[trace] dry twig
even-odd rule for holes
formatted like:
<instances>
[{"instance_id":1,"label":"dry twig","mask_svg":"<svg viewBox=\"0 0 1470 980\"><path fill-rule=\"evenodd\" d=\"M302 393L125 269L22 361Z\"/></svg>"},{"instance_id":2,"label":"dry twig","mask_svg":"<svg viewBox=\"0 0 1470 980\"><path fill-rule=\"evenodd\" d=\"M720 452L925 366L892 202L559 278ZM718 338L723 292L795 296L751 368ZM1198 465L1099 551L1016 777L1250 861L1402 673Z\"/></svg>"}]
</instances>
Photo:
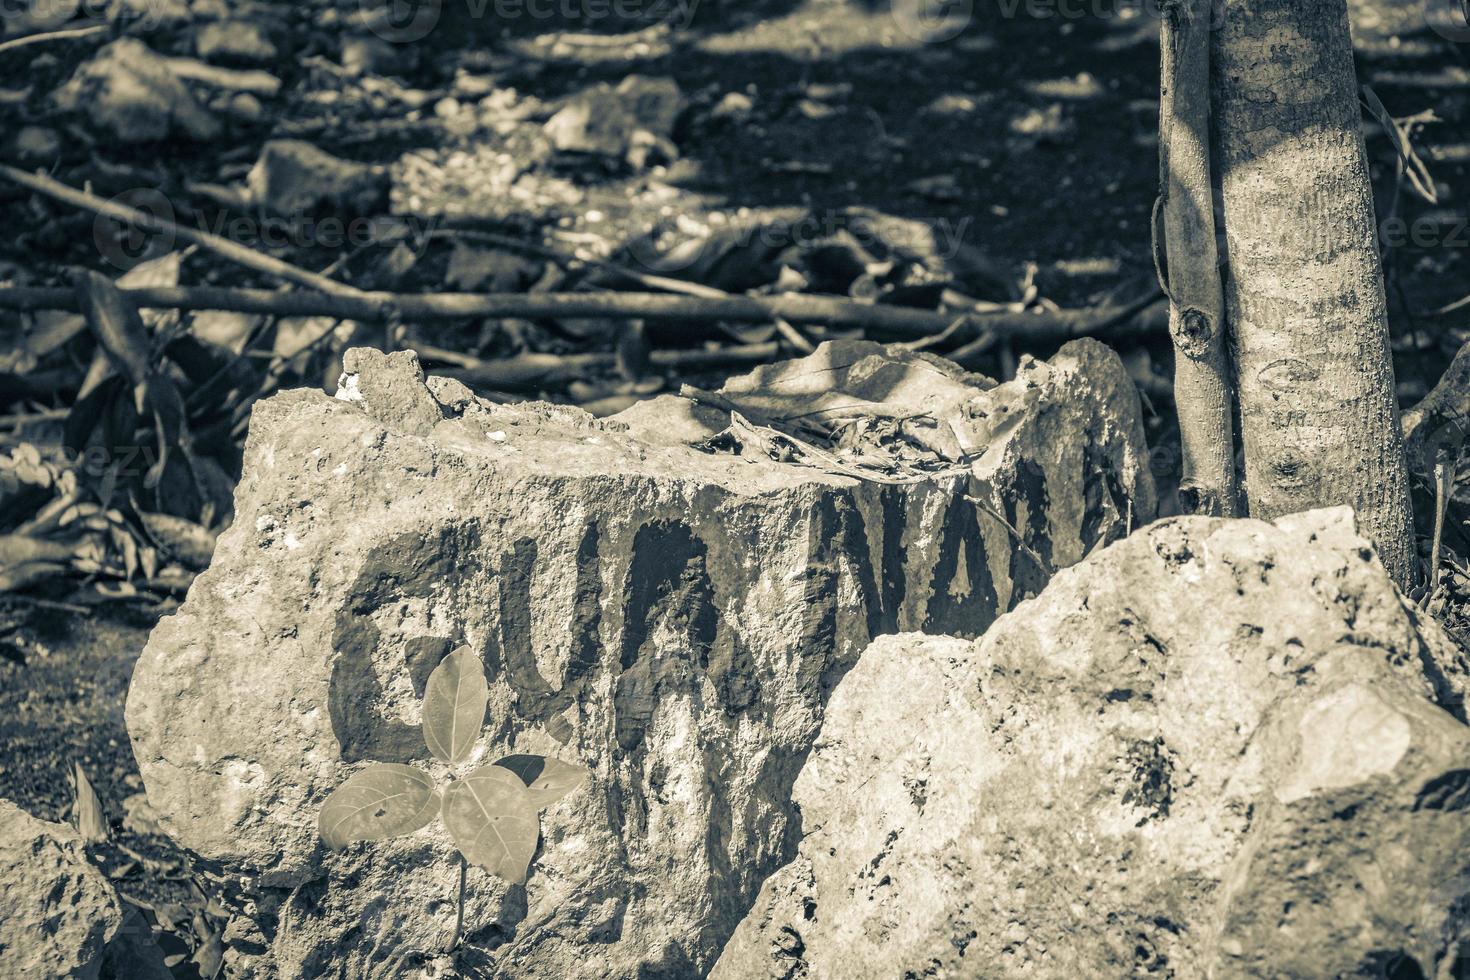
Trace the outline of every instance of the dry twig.
<instances>
[{"instance_id":1,"label":"dry twig","mask_svg":"<svg viewBox=\"0 0 1470 980\"><path fill-rule=\"evenodd\" d=\"M953 313L906 307L867 304L836 297L794 293L765 296L730 296L720 299L648 293L461 293L405 294L359 291L328 281L336 293L202 287L153 287L121 290L140 308L191 310L223 310L287 316L323 316L372 321L386 319L394 309L406 320L493 318L597 318L765 323L777 316L793 324L819 324L834 328L862 329L887 337L922 338L947 330L956 318ZM1136 321L1140 333L1152 331L1156 320L1146 312L1154 305L1153 297L1126 306L1033 312L1003 312L968 315L978 328L996 335L1052 342L1100 334ZM0 288L0 310L76 310L76 298L68 288ZM294 276L321 277L287 266ZM252 252L254 259L269 259Z\"/></svg>"},{"instance_id":2,"label":"dry twig","mask_svg":"<svg viewBox=\"0 0 1470 980\"><path fill-rule=\"evenodd\" d=\"M192 229L157 215L152 215L116 201L110 201L88 192L75 189L42 174L30 174L9 165L0 164L0 176L27 189L70 206L193 243L243 267L334 296L345 297L362 297L361 291L207 232ZM52 305L27 307L31 309L74 309L74 307Z\"/></svg>"}]
</instances>

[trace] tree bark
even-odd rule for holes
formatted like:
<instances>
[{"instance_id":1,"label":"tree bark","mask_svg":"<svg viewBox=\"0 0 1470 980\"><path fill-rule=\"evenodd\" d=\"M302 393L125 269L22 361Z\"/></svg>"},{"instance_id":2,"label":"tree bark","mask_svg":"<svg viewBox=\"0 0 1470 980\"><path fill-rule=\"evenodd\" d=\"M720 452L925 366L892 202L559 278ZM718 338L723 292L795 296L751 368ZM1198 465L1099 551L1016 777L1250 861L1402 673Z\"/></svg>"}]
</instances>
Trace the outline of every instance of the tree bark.
<instances>
[{"instance_id":1,"label":"tree bark","mask_svg":"<svg viewBox=\"0 0 1470 980\"><path fill-rule=\"evenodd\" d=\"M1216 154L1228 264L1223 294L1234 341L1247 503L1251 515L1265 519L1324 505L1351 504L1387 569L1402 588L1410 584L1415 552L1372 200L1363 142L1345 0L1224 0L1212 50Z\"/></svg>"},{"instance_id":2,"label":"tree bark","mask_svg":"<svg viewBox=\"0 0 1470 980\"><path fill-rule=\"evenodd\" d=\"M1182 472L1178 495L1183 512L1229 517L1238 516L1232 396L1214 218L1209 136L1211 0L1181 0L1167 8L1161 31L1161 112L1160 127L1161 197L1170 305L1169 327L1175 350L1174 392L1180 431Z\"/></svg>"}]
</instances>

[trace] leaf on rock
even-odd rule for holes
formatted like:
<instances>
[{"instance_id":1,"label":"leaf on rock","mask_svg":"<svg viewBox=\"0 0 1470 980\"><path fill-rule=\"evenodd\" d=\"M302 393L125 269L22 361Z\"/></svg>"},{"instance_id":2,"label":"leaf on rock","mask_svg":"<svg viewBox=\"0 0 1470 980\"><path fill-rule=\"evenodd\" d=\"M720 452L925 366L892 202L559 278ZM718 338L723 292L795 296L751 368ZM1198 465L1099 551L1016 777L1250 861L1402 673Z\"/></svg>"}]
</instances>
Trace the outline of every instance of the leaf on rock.
<instances>
[{"instance_id":1,"label":"leaf on rock","mask_svg":"<svg viewBox=\"0 0 1470 980\"><path fill-rule=\"evenodd\" d=\"M444 824L465 858L512 883L524 883L539 835L539 819L531 795L518 775L501 765L488 765L475 770L463 779L453 782L445 792L442 813Z\"/></svg>"},{"instance_id":2,"label":"leaf on rock","mask_svg":"<svg viewBox=\"0 0 1470 980\"><path fill-rule=\"evenodd\" d=\"M482 661L465 645L448 654L432 672L426 686L423 705L423 732L426 744L436 758L451 764L463 761L471 751L483 725L488 701L488 686Z\"/></svg>"},{"instance_id":3,"label":"leaf on rock","mask_svg":"<svg viewBox=\"0 0 1470 980\"><path fill-rule=\"evenodd\" d=\"M530 796L532 804L538 811L551 805L579 787L591 774L587 767L537 755L517 754L498 759L494 765L508 769L521 778Z\"/></svg>"},{"instance_id":4,"label":"leaf on rock","mask_svg":"<svg viewBox=\"0 0 1470 980\"><path fill-rule=\"evenodd\" d=\"M323 842L332 849L339 849L356 840L375 840L408 834L424 826L432 819L438 803L432 778L414 767L401 764L379 763L354 775L327 798L322 807L318 823Z\"/></svg>"}]
</instances>

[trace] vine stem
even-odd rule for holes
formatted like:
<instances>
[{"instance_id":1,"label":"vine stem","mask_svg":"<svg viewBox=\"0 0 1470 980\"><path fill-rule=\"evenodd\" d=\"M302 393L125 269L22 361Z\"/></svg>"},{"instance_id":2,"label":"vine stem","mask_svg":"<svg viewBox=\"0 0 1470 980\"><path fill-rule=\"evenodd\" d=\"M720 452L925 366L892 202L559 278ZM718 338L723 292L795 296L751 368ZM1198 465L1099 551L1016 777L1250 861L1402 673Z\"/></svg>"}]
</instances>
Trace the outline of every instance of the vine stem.
<instances>
[{"instance_id":1,"label":"vine stem","mask_svg":"<svg viewBox=\"0 0 1470 980\"><path fill-rule=\"evenodd\" d=\"M460 865L458 897L456 920L449 950L452 953L458 949L461 941L465 904L467 876L467 861L463 854L460 854Z\"/></svg>"}]
</instances>

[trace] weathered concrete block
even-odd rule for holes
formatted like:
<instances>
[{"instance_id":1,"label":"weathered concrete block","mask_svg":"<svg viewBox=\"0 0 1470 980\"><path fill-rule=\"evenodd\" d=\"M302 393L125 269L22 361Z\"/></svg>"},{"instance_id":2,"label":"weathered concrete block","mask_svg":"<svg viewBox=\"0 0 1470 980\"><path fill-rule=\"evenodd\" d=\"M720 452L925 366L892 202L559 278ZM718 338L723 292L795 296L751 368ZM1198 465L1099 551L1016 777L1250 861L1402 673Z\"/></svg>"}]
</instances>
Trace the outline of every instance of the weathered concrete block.
<instances>
[{"instance_id":1,"label":"weathered concrete block","mask_svg":"<svg viewBox=\"0 0 1470 980\"><path fill-rule=\"evenodd\" d=\"M878 640L837 686L817 745L794 787L806 831L796 860L772 876L712 972L720 980L934 977L966 978L1197 977L1450 977L1464 975L1470 932L1470 735L1462 714L1468 674L1464 656L1440 630L1403 602L1346 508L1263 522L1188 518L1160 522L1057 575L1041 595L1002 617L980 641L908 635Z\"/></svg>"},{"instance_id":2,"label":"weathered concrete block","mask_svg":"<svg viewBox=\"0 0 1470 980\"><path fill-rule=\"evenodd\" d=\"M692 447L730 422L730 414L675 398L607 422L551 405L496 406L470 399L460 385L424 384L413 359L354 353L338 400L305 390L278 395L255 409L233 524L179 612L158 625L134 673L126 716L150 799L175 837L204 856L255 874L277 973L285 977L363 968L403 947L440 949L452 931L457 865L437 824L408 839L325 853L314 826L320 801L364 760L425 762L417 700L439 657L463 641L482 651L493 700L481 751L487 761L510 751L552 754L591 766L594 781L544 816L542 847L527 888L509 889L472 869L470 939L510 964L505 975L578 978L689 976L705 972L769 874L793 856L800 830L789 794L833 686L875 635L914 628L975 636L1048 576L1153 510L1135 394L1116 357L1100 344L1079 341L1000 387L934 358L868 344L827 345L786 376L823 371L839 388L891 407L908 363L926 371L922 410L975 452L964 475L882 485L804 465ZM733 385L727 397L764 409L749 386ZM815 399L787 386L785 405Z\"/></svg>"}]
</instances>

